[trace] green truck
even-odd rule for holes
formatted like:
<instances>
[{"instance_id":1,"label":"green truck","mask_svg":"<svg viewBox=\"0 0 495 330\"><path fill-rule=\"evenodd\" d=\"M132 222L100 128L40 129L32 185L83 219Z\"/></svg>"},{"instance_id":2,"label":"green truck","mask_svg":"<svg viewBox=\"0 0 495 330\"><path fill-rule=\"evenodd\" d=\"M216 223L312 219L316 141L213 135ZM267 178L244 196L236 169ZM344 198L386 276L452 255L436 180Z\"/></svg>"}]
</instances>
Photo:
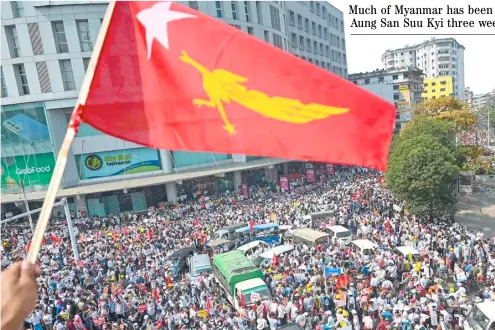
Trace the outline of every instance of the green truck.
<instances>
[{"instance_id":1,"label":"green truck","mask_svg":"<svg viewBox=\"0 0 495 330\"><path fill-rule=\"evenodd\" d=\"M262 271L258 268L239 250L236 250L213 256L213 271L215 278L226 293L228 299L237 311L243 309L242 298L244 301L245 307L249 306L259 301L263 301L271 299L271 294L266 284L263 280L263 276Z\"/></svg>"}]
</instances>

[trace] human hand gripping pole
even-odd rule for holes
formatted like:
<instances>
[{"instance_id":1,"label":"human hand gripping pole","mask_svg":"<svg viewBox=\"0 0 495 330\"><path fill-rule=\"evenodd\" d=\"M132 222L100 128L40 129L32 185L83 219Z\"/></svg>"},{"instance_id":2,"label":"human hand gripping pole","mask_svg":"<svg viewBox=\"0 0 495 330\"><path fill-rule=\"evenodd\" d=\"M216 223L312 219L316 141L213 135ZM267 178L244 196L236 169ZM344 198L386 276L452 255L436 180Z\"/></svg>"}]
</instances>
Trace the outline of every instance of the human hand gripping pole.
<instances>
[{"instance_id":1,"label":"human hand gripping pole","mask_svg":"<svg viewBox=\"0 0 495 330\"><path fill-rule=\"evenodd\" d=\"M55 167L50 182L33 236L27 258L28 262L35 263L40 250L43 237L47 227L48 223L65 168L69 151L72 143L77 133L80 124L83 118L83 107L86 101L97 63L112 16L115 6L115 1L111 1L108 5L105 15L95 46L79 95L74 112L73 112L66 135L60 148Z\"/></svg>"}]
</instances>

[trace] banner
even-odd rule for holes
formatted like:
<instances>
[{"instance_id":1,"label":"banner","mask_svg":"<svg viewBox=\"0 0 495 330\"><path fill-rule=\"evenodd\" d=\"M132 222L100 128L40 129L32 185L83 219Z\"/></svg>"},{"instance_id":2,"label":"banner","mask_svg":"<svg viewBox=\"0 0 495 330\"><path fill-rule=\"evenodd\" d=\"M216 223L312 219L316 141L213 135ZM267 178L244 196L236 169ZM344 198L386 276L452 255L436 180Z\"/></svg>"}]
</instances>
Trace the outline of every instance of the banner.
<instances>
[{"instance_id":1,"label":"banner","mask_svg":"<svg viewBox=\"0 0 495 330\"><path fill-rule=\"evenodd\" d=\"M80 155L76 156L76 164L81 167L80 171L81 179L90 179L107 177L156 171L161 169L161 165L158 150L145 148L138 148L134 149L122 150Z\"/></svg>"},{"instance_id":2,"label":"banner","mask_svg":"<svg viewBox=\"0 0 495 330\"><path fill-rule=\"evenodd\" d=\"M15 188L20 188L20 182L22 181L25 187L39 187L48 185L50 181L55 165L55 158L53 153L45 153L41 154L33 154L11 157L1 157L1 190Z\"/></svg>"},{"instance_id":3,"label":"banner","mask_svg":"<svg viewBox=\"0 0 495 330\"><path fill-rule=\"evenodd\" d=\"M290 191L290 187L289 183L288 178L287 176L280 176L279 183L281 188L285 190L286 191Z\"/></svg>"},{"instance_id":4,"label":"banner","mask_svg":"<svg viewBox=\"0 0 495 330\"><path fill-rule=\"evenodd\" d=\"M341 275L342 273L342 268L326 268L324 269L325 273L325 277L328 277L336 275Z\"/></svg>"},{"instance_id":5,"label":"banner","mask_svg":"<svg viewBox=\"0 0 495 330\"><path fill-rule=\"evenodd\" d=\"M243 183L242 185L241 183L241 194L245 199L249 199L248 183L247 185L247 183Z\"/></svg>"},{"instance_id":6,"label":"banner","mask_svg":"<svg viewBox=\"0 0 495 330\"><path fill-rule=\"evenodd\" d=\"M42 103L32 103L13 106L2 106L1 117L1 127L2 135L1 142L2 146L32 143L36 144L38 146L42 142L50 143L50 135L46 119L44 107Z\"/></svg>"},{"instance_id":7,"label":"banner","mask_svg":"<svg viewBox=\"0 0 495 330\"><path fill-rule=\"evenodd\" d=\"M327 174L331 175L335 175L335 168L333 164L326 164L326 168Z\"/></svg>"},{"instance_id":8,"label":"banner","mask_svg":"<svg viewBox=\"0 0 495 330\"><path fill-rule=\"evenodd\" d=\"M312 183L316 182L316 180L315 173L313 168L306 168L306 180L308 183Z\"/></svg>"}]
</instances>

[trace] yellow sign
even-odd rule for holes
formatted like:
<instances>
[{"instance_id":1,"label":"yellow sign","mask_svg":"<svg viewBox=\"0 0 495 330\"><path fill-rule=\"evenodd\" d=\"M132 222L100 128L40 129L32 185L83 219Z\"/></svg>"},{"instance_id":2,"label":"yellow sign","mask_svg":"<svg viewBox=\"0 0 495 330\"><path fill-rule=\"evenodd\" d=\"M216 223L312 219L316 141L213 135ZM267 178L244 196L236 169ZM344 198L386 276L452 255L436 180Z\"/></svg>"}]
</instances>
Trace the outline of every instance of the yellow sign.
<instances>
[{"instance_id":1,"label":"yellow sign","mask_svg":"<svg viewBox=\"0 0 495 330\"><path fill-rule=\"evenodd\" d=\"M408 86L409 85L400 85L399 87L399 91L409 91Z\"/></svg>"},{"instance_id":2,"label":"yellow sign","mask_svg":"<svg viewBox=\"0 0 495 330\"><path fill-rule=\"evenodd\" d=\"M283 277L282 274L275 274L274 276L273 274L273 279L276 280L282 280Z\"/></svg>"},{"instance_id":3,"label":"yellow sign","mask_svg":"<svg viewBox=\"0 0 495 330\"><path fill-rule=\"evenodd\" d=\"M325 119L332 115L337 115L345 113L349 111L349 109L316 104L317 103L306 104L302 103L298 100L275 96L271 97L259 91L248 89L241 84L247 82L248 78L240 76L223 69L217 69L210 71L190 57L184 50L180 58L183 62L189 64L199 71L203 78L203 87L209 98L208 100L200 99L194 99L193 104L198 107L204 106L217 109L225 125L223 128L231 135L236 134L235 128L227 117L224 107L224 103L229 103L234 102L244 107L254 111L266 117L295 124L305 124L315 120L320 120Z\"/></svg>"},{"instance_id":4,"label":"yellow sign","mask_svg":"<svg viewBox=\"0 0 495 330\"><path fill-rule=\"evenodd\" d=\"M202 310L198 311L198 316L202 318L206 318L208 315L208 311L206 310Z\"/></svg>"}]
</instances>

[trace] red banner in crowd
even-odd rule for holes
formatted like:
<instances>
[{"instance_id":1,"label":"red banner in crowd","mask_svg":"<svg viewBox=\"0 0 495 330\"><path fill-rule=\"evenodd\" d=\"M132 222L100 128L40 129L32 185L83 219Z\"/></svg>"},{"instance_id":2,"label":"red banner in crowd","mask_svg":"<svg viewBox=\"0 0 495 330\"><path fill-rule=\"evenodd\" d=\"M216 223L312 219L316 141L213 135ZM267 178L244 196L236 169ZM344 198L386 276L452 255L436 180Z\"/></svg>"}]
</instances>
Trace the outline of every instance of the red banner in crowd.
<instances>
[{"instance_id":1,"label":"red banner in crowd","mask_svg":"<svg viewBox=\"0 0 495 330\"><path fill-rule=\"evenodd\" d=\"M290 189L288 177L284 176L280 176L279 183L280 183L280 187L286 191L290 191Z\"/></svg>"},{"instance_id":2,"label":"red banner in crowd","mask_svg":"<svg viewBox=\"0 0 495 330\"><path fill-rule=\"evenodd\" d=\"M145 312L147 309L147 305L145 304L142 304L138 305L138 311L141 312Z\"/></svg>"},{"instance_id":3,"label":"red banner in crowd","mask_svg":"<svg viewBox=\"0 0 495 330\"><path fill-rule=\"evenodd\" d=\"M306 171L306 180L308 183L312 183L316 182L316 180L315 173L313 168L307 168Z\"/></svg>"},{"instance_id":4,"label":"red banner in crowd","mask_svg":"<svg viewBox=\"0 0 495 330\"><path fill-rule=\"evenodd\" d=\"M243 183L242 185L241 183L241 192L242 196L246 199L249 199L249 197L248 184L247 183Z\"/></svg>"},{"instance_id":5,"label":"red banner in crowd","mask_svg":"<svg viewBox=\"0 0 495 330\"><path fill-rule=\"evenodd\" d=\"M332 175L336 174L335 173L335 169L333 164L326 164L326 168L327 174Z\"/></svg>"}]
</instances>

